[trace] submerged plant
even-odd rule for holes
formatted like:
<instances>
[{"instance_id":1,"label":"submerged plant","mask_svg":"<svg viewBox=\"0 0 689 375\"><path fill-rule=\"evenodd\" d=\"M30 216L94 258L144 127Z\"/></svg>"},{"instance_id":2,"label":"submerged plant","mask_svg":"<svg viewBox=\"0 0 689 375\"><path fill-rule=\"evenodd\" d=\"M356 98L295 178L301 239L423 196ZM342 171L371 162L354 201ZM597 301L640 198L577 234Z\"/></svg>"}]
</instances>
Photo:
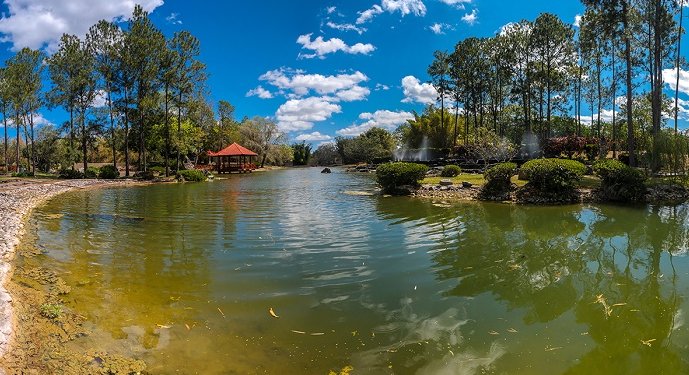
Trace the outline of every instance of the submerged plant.
<instances>
[{"instance_id":1,"label":"submerged plant","mask_svg":"<svg viewBox=\"0 0 689 375\"><path fill-rule=\"evenodd\" d=\"M58 304L53 304L48 303L40 305L40 312L41 316L51 320L57 320L63 315L62 306Z\"/></svg>"}]
</instances>

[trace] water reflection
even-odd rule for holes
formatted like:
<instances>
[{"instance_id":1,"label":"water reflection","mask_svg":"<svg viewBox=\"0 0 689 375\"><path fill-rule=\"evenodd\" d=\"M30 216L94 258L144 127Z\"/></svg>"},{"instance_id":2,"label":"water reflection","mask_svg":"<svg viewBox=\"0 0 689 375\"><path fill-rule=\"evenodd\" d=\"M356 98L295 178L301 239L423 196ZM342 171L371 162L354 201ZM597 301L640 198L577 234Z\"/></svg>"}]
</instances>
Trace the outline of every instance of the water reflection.
<instances>
[{"instance_id":1,"label":"water reflection","mask_svg":"<svg viewBox=\"0 0 689 375\"><path fill-rule=\"evenodd\" d=\"M609 206L524 207L510 205L448 202L346 195L345 191L373 191L374 183L370 177L336 172L326 176L309 169L244 176L214 183L77 193L38 212L38 244L48 256L44 266L59 270L73 287L69 305L87 315L93 334L72 343L77 348L98 346L144 358L154 372L251 373L322 373L352 364L359 373L476 374L480 373L533 374L689 373L689 332L684 324L689 288L688 230L689 206L640 208ZM270 306L282 317L276 320L266 313Z\"/></svg>"}]
</instances>

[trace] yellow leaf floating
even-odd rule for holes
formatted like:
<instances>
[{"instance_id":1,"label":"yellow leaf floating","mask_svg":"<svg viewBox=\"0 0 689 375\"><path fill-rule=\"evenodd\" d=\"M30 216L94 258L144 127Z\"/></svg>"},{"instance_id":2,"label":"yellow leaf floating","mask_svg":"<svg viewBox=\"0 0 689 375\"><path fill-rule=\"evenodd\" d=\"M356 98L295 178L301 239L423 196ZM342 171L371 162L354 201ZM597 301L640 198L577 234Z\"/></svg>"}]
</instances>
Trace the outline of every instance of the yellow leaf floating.
<instances>
[{"instance_id":1,"label":"yellow leaf floating","mask_svg":"<svg viewBox=\"0 0 689 375\"><path fill-rule=\"evenodd\" d=\"M507 332L513 333L517 333L518 332L517 330L513 328L509 328L508 330L507 328Z\"/></svg>"},{"instance_id":2,"label":"yellow leaf floating","mask_svg":"<svg viewBox=\"0 0 689 375\"><path fill-rule=\"evenodd\" d=\"M641 343L646 346L651 347L653 342L657 340L655 339L651 339L647 340L641 340Z\"/></svg>"},{"instance_id":3,"label":"yellow leaf floating","mask_svg":"<svg viewBox=\"0 0 689 375\"><path fill-rule=\"evenodd\" d=\"M279 317L275 312L273 308L271 308L273 307L269 308L269 312L270 316L271 316L275 318L279 318Z\"/></svg>"}]
</instances>

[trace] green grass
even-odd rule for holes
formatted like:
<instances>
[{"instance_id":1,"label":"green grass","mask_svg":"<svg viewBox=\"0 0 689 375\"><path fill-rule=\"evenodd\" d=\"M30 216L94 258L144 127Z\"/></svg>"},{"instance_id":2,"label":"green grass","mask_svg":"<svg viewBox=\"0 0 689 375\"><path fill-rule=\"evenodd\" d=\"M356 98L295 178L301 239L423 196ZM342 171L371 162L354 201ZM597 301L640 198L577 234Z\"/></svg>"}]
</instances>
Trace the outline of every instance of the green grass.
<instances>
[{"instance_id":1,"label":"green grass","mask_svg":"<svg viewBox=\"0 0 689 375\"><path fill-rule=\"evenodd\" d=\"M484 179L482 174L471 174L463 173L455 177L450 178L440 177L428 177L421 181L422 184L434 185L438 185L441 180L448 180L452 181L456 185L461 185L462 182L469 182L475 185L482 185L486 183L485 179Z\"/></svg>"}]
</instances>

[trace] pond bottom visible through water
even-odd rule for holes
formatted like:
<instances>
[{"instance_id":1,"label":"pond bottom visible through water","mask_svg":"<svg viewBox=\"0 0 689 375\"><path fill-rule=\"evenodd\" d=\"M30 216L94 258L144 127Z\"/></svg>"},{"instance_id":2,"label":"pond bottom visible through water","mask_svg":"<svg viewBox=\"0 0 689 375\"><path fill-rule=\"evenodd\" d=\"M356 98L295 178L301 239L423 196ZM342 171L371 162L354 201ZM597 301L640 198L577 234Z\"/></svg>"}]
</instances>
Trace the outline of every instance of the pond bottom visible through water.
<instances>
[{"instance_id":1,"label":"pond bottom visible through water","mask_svg":"<svg viewBox=\"0 0 689 375\"><path fill-rule=\"evenodd\" d=\"M11 285L19 325L17 347L8 366L11 374L33 369L39 373L125 373L143 368L153 374L250 374L326 374L352 365L354 374L689 374L689 330L685 323L689 292L689 208L590 206L536 207L378 197L344 192L372 192L376 186L370 176L346 174L337 169L329 176L311 168L240 176L205 184L166 185L69 193L53 201L33 214Z\"/></svg>"}]
</instances>

